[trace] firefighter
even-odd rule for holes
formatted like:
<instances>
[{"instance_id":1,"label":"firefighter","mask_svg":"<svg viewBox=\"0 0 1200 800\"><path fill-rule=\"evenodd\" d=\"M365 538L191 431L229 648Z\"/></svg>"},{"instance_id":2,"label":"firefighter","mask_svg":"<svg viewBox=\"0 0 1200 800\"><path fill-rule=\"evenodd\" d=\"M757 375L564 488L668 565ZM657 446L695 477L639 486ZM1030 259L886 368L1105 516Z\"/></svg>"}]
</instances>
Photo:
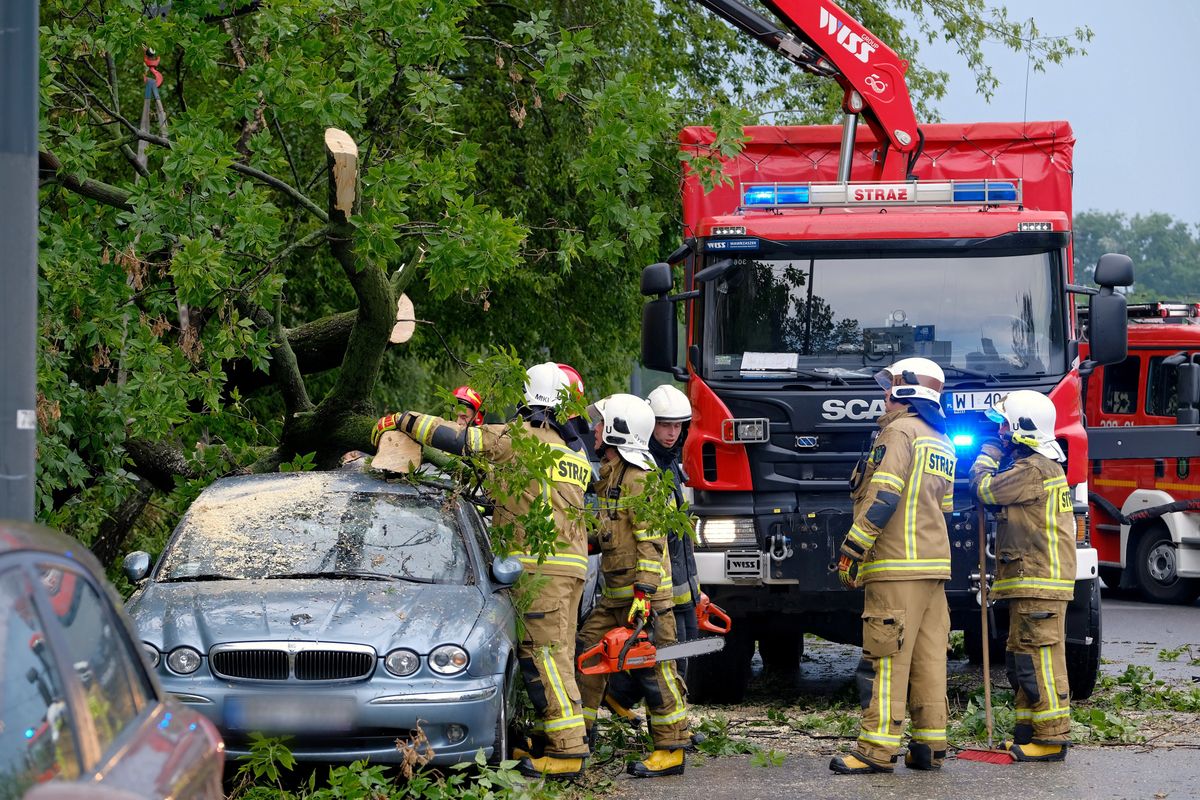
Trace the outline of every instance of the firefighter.
<instances>
[{"instance_id":1,"label":"firefighter","mask_svg":"<svg viewBox=\"0 0 1200 800\"><path fill-rule=\"evenodd\" d=\"M667 471L672 478L676 505L682 508L687 477L679 460L691 417L691 405L686 395L672 385L662 385L653 390L647 398L655 417L654 434L648 446L658 468ZM673 612L675 619L676 640L681 642L693 640L699 636L696 608L700 593L691 532L670 530L667 537L671 567ZM620 673L610 678L604 703L612 712L638 726L642 720L630 709L642 698L636 683L629 673ZM687 659L676 662L676 671L687 685Z\"/></svg>"},{"instance_id":2,"label":"firefighter","mask_svg":"<svg viewBox=\"0 0 1200 800\"><path fill-rule=\"evenodd\" d=\"M950 621L944 585L950 574L950 550L945 514L952 510L955 452L945 432L945 421L939 401L945 374L937 364L925 358L905 358L875 375L885 392L885 412L878 421L880 429L870 451L852 476L853 522L840 550L838 577L846 587L864 586L863 649L856 675L863 712L857 745L849 755L833 757L829 767L839 774L890 773L901 746L906 702L912 717L911 739L904 760L909 769L940 769L946 752L946 662Z\"/></svg>"},{"instance_id":3,"label":"firefighter","mask_svg":"<svg viewBox=\"0 0 1200 800\"><path fill-rule=\"evenodd\" d=\"M665 533L638 523L628 501L643 491L646 474L656 467L648 449L655 425L654 412L645 400L629 394L616 394L594 404L594 443L602 458L601 476L597 486L600 521L599 541L604 586L600 600L579 631L579 650L593 646L610 630L621 625L635 625L640 618L651 629L657 646L675 643L675 622L672 610L670 566ZM631 670L650 710L649 728L655 749L647 758L629 765L628 772L637 777L655 777L684 773L684 749L689 743L687 710L684 698L685 691L672 662L661 662L650 668ZM606 691L606 675L582 675L578 677L589 734L594 727L597 709Z\"/></svg>"},{"instance_id":4,"label":"firefighter","mask_svg":"<svg viewBox=\"0 0 1200 800\"><path fill-rule=\"evenodd\" d=\"M986 441L971 470L971 486L983 504L1000 507L995 545L996 577L991 596L1009 603L1010 625L1005 661L1010 683L1015 689L1016 724L1009 750L1018 761L1064 761L1070 742L1069 690L1065 659L1065 616L1075 588L1076 548L1072 496L1061 464L1066 458L1055 438L1056 412L1052 400L1037 391L1016 390L999 399L987 415L999 424L999 438Z\"/></svg>"},{"instance_id":5,"label":"firefighter","mask_svg":"<svg viewBox=\"0 0 1200 800\"><path fill-rule=\"evenodd\" d=\"M452 392L457 401L455 424L461 428L482 425L484 418L482 397L469 386L464 385L457 388Z\"/></svg>"},{"instance_id":6,"label":"firefighter","mask_svg":"<svg viewBox=\"0 0 1200 800\"><path fill-rule=\"evenodd\" d=\"M547 362L528 369L523 408L519 409L518 427L555 451L556 460L547 470L545 480L532 481L525 489L497 502L493 516L494 525L515 525L514 552L526 569L522 581L538 588L524 619L524 634L517 655L528 693L541 722L537 741L517 766L524 774L562 779L580 776L588 750L585 725L575 675L573 647L577 629L577 612L587 567L586 532L580 516L584 507L584 490L591 478L590 464L583 455L569 448L554 412L568 379L555 363ZM507 424L493 424L459 429L434 416L407 412L383 417L376 426L375 440L387 430L398 429L421 443L455 454L476 455L496 465L515 460L512 437ZM557 552L541 560L524 548L524 532L519 520L539 497L551 506L558 535Z\"/></svg>"}]
</instances>

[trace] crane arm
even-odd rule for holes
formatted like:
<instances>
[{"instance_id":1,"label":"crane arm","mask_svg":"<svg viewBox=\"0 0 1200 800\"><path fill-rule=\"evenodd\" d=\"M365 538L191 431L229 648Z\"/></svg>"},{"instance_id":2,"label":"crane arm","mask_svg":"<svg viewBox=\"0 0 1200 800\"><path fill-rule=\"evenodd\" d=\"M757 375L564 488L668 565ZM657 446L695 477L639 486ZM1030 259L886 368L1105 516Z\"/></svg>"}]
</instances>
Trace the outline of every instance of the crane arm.
<instances>
[{"instance_id":1,"label":"crane arm","mask_svg":"<svg viewBox=\"0 0 1200 800\"><path fill-rule=\"evenodd\" d=\"M912 102L905 79L908 63L831 0L763 0L764 4L787 24L785 29L737 0L694 0L809 73L835 79L844 91L843 110L850 115L862 114L880 142L887 142L887 151L909 154L919 147L919 133ZM908 166L888 168L886 152L880 171L883 176L904 177ZM852 123L847 122L850 133L843 145L853 147ZM843 150L843 159L849 159L849 153Z\"/></svg>"}]
</instances>

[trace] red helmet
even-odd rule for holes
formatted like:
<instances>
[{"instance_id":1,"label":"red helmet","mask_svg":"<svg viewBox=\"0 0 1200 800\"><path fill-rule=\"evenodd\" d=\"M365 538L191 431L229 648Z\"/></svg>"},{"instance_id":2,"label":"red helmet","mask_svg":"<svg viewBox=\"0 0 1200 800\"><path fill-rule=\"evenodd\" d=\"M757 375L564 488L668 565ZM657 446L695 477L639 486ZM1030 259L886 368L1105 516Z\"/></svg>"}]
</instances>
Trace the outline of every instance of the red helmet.
<instances>
[{"instance_id":1,"label":"red helmet","mask_svg":"<svg viewBox=\"0 0 1200 800\"><path fill-rule=\"evenodd\" d=\"M584 394L584 384L578 371L569 365L561 363L556 364L562 372L567 376L570 387L576 394L578 398L582 399Z\"/></svg>"},{"instance_id":2,"label":"red helmet","mask_svg":"<svg viewBox=\"0 0 1200 800\"><path fill-rule=\"evenodd\" d=\"M479 425L483 423L484 416L482 411L483 403L481 396L469 386L464 385L456 388L453 392L454 397L461 403L476 412L471 424L475 425Z\"/></svg>"}]
</instances>

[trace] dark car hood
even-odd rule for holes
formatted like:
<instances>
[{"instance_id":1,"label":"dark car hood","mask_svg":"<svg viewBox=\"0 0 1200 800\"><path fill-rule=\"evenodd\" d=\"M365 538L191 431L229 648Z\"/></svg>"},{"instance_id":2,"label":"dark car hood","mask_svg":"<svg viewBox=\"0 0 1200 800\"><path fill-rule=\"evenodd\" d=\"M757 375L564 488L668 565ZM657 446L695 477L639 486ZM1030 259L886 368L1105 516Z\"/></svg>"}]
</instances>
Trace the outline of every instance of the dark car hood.
<instances>
[{"instance_id":1,"label":"dark car hood","mask_svg":"<svg viewBox=\"0 0 1200 800\"><path fill-rule=\"evenodd\" d=\"M191 582L151 585L130 600L127 608L141 637L165 650L186 644L206 652L214 643L289 640L357 643L373 646L380 655L400 645L424 654L441 643L463 644L484 607L485 597L477 586L423 585L371 581L303 579Z\"/></svg>"}]
</instances>

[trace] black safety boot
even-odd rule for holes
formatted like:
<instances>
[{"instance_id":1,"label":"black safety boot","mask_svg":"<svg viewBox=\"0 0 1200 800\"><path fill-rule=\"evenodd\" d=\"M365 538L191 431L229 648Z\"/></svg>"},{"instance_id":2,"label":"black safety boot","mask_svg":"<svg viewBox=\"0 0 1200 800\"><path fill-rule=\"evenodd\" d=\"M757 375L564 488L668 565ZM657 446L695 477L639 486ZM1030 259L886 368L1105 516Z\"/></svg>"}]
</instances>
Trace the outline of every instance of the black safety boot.
<instances>
[{"instance_id":1,"label":"black safety boot","mask_svg":"<svg viewBox=\"0 0 1200 800\"><path fill-rule=\"evenodd\" d=\"M910 742L904 758L905 766L910 769L923 770L938 770L942 767L946 754L946 750L933 750L928 744L920 742Z\"/></svg>"}]
</instances>

